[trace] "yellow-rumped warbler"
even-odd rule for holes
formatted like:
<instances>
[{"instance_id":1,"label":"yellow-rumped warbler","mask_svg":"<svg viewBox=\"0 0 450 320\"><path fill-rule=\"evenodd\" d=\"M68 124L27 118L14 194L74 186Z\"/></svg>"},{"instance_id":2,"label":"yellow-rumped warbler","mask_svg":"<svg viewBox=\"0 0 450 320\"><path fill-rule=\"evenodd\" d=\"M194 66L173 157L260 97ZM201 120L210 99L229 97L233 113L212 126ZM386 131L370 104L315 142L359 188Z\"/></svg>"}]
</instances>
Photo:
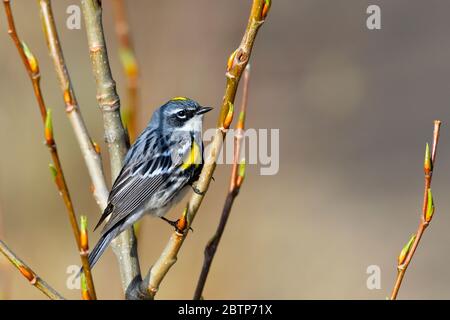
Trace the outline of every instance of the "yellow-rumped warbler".
<instances>
[{"instance_id":1,"label":"yellow-rumped warbler","mask_svg":"<svg viewBox=\"0 0 450 320\"><path fill-rule=\"evenodd\" d=\"M161 217L175 204L180 201L192 185L198 178L203 165L203 151L202 130L203 114L211 110L211 107L203 107L193 100L182 97L176 97L168 102L155 111L148 125L136 140L129 150L125 158L123 168L114 182L108 198L108 204L94 230L109 216L109 219L102 229L100 239L89 255L90 267L94 266L111 241L123 231L132 225L146 213L156 216Z\"/></svg>"}]
</instances>

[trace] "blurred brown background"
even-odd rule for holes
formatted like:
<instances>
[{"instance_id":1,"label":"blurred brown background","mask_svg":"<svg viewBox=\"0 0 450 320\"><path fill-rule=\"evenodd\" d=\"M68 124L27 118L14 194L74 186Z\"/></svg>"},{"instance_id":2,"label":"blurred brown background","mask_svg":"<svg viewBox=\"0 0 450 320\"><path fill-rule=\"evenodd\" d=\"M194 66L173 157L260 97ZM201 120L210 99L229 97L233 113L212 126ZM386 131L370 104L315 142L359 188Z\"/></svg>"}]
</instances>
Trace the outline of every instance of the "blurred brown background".
<instances>
[{"instance_id":1,"label":"blurred brown background","mask_svg":"<svg viewBox=\"0 0 450 320\"><path fill-rule=\"evenodd\" d=\"M206 299L250 298L301 299L383 299L390 294L396 272L396 256L417 225L421 206L423 181L422 165L425 143L431 140L433 120L438 118L444 121L433 185L437 211L407 273L399 298L450 298L450 232L450 138L450 21L448 17L450 3L437 0L404 0L390 1L274 0L267 22L260 30L253 53L248 127L280 129L280 171L274 176L259 176L259 166L252 166L233 211L204 292ZM68 298L80 298L79 291L66 289L66 267L79 261L65 210L47 168L50 156L44 145L38 110L27 75L8 36L2 7L0 13L0 142L0 205L3 215L5 239L10 247L39 274ZM155 108L174 96L187 95L206 105L219 106L224 91L226 58L239 45L252 1L233 0L223 1L156 1L128 0L128 11L141 73L142 128ZM77 214L88 214L91 228L101 215L89 191L90 180L63 107L62 99L42 33L37 3L33 1L13 1L13 8L19 33L39 59L46 102L54 111L55 134ZM230 166L218 166L213 183L176 264L162 284L158 298L191 298L200 271L204 246L217 224L227 188ZM84 30L69 30L65 27L66 7L79 1L53 1L63 48L81 108L94 140L102 144L105 167L108 161L103 141L101 115L95 99L95 90ZM172 230L163 221L146 217L139 246L142 269L147 269L160 253ZM118 271L114 256L109 249L94 270L98 297L119 300L122 296ZM125 98L125 83L118 57L111 5L103 0L106 33L112 68L123 102ZM11 277L9 299L39 299L46 298L9 267L6 277ZM366 27L366 9L369 4L379 4L382 10L382 30L370 32ZM368 290L366 268L377 264L381 269L381 290ZM214 127L218 109L206 119L206 127ZM175 219L181 211L180 206L168 216ZM99 235L95 233L90 235L92 245Z\"/></svg>"}]
</instances>

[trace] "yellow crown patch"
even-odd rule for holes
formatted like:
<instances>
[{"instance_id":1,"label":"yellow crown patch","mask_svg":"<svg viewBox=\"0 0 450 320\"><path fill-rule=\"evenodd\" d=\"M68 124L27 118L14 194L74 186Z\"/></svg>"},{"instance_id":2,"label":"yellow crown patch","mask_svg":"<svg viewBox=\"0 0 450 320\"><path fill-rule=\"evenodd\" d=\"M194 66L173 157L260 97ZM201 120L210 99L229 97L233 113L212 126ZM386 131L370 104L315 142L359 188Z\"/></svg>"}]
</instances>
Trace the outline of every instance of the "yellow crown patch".
<instances>
[{"instance_id":1,"label":"yellow crown patch","mask_svg":"<svg viewBox=\"0 0 450 320\"><path fill-rule=\"evenodd\" d=\"M170 100L175 101L185 101L189 99L185 97L183 97L179 96L181 97L176 97Z\"/></svg>"}]
</instances>

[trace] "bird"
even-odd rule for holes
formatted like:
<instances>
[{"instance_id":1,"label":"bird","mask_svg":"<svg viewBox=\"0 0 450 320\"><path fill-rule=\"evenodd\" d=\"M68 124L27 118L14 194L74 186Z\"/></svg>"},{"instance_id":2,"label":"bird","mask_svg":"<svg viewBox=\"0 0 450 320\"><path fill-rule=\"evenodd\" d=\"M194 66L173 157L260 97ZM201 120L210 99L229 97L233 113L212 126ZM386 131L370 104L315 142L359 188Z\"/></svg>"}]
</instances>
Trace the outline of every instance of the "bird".
<instances>
[{"instance_id":1,"label":"bird","mask_svg":"<svg viewBox=\"0 0 450 320\"><path fill-rule=\"evenodd\" d=\"M184 97L175 97L157 109L153 114L147 126L138 137L126 154L122 169L113 184L109 194L107 204L94 231L107 219L100 233L100 238L88 257L90 266L94 266L115 237L128 228L146 214L162 218L173 225L176 223L163 217L172 207L181 200L191 187L195 192L199 193L195 186L203 166L203 144L202 135L203 115L214 108L202 106L194 100Z\"/></svg>"}]
</instances>

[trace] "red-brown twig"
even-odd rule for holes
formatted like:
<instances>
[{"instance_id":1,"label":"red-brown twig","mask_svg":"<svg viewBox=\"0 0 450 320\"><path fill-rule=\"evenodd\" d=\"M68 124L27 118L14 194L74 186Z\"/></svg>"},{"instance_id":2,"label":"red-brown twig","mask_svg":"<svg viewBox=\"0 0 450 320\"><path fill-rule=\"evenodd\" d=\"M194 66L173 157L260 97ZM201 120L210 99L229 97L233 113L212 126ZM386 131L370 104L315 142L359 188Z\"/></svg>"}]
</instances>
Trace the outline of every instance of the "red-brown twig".
<instances>
[{"instance_id":1,"label":"red-brown twig","mask_svg":"<svg viewBox=\"0 0 450 320\"><path fill-rule=\"evenodd\" d=\"M53 300L64 300L64 297L44 281L29 267L21 260L8 248L4 242L0 240L0 251L19 271L29 282L29 283L37 288L42 292L48 297Z\"/></svg>"},{"instance_id":2,"label":"red-brown twig","mask_svg":"<svg viewBox=\"0 0 450 320\"><path fill-rule=\"evenodd\" d=\"M248 91L250 71L250 63L246 68L244 74L243 94L239 117L235 130L234 143L234 155L229 188L220 220L215 233L206 246L204 252L204 260L202 268L194 295L194 300L198 300L201 299L204 288L210 269L211 265L227 223L235 199L239 193L245 174L245 163L240 162L240 151L244 134L246 111L248 99Z\"/></svg>"},{"instance_id":3,"label":"red-brown twig","mask_svg":"<svg viewBox=\"0 0 450 320\"><path fill-rule=\"evenodd\" d=\"M136 57L131 35L130 28L127 17L126 6L124 0L113 0L113 8L115 20L115 27L116 33L119 43L119 56L127 82L127 102L126 107L123 111L123 120L128 133L130 143L134 142L138 134L139 126L138 122L139 116L139 66ZM139 232L141 229L142 220L134 223L134 231L137 238L139 237Z\"/></svg>"},{"instance_id":4,"label":"red-brown twig","mask_svg":"<svg viewBox=\"0 0 450 320\"><path fill-rule=\"evenodd\" d=\"M88 259L89 247L88 237L87 224L87 216L80 216L80 247L81 247L80 251L82 256L86 259ZM83 300L92 300L96 297L92 297L90 287L89 280L87 279L92 279L91 271L90 267L83 270L83 274L81 276L81 288L82 296Z\"/></svg>"},{"instance_id":5,"label":"red-brown twig","mask_svg":"<svg viewBox=\"0 0 450 320\"><path fill-rule=\"evenodd\" d=\"M58 153L56 144L53 133L53 127L51 115L51 110L47 110L42 93L40 83L40 74L38 61L26 45L20 39L16 30L13 16L9 0L3 0L8 24L8 31L16 47L30 78L39 107L44 127L45 142L50 151L53 163L50 167L52 172L58 189L62 197L67 210L69 219L76 241L79 250L81 253L80 240L80 233L73 205L64 175ZM88 280L91 295L95 300L96 294L91 276ZM82 263L84 269L88 269L89 265L87 257L81 256Z\"/></svg>"},{"instance_id":6,"label":"red-brown twig","mask_svg":"<svg viewBox=\"0 0 450 320\"><path fill-rule=\"evenodd\" d=\"M39 0L40 10L43 29L47 44L49 53L54 65L64 101L66 114L71 124L92 181L92 186L91 190L96 201L102 211L107 206L107 199L109 192L104 175L101 156L99 146L92 140L87 128L77 101L70 76L65 61L58 34L50 1L48 0Z\"/></svg>"},{"instance_id":7,"label":"red-brown twig","mask_svg":"<svg viewBox=\"0 0 450 320\"><path fill-rule=\"evenodd\" d=\"M422 212L418 228L416 232L402 250L398 258L398 265L397 267L398 271L396 281L391 296L391 301L396 299L406 271L410 263L422 237L432 218L434 213L434 206L432 194L430 190L435 161L440 132L441 121L437 120L434 123L433 142L431 152L427 143L426 148L424 166L424 172L425 176L424 181L424 191Z\"/></svg>"},{"instance_id":8,"label":"red-brown twig","mask_svg":"<svg viewBox=\"0 0 450 320\"><path fill-rule=\"evenodd\" d=\"M139 106L138 83L139 69L134 50L130 33L130 29L127 17L124 0L114 0L113 5L115 21L115 27L116 33L119 43L119 55L125 75L127 79L127 105L124 111L124 121L127 127L130 140L130 143L134 141L137 135L139 114Z\"/></svg>"}]
</instances>

